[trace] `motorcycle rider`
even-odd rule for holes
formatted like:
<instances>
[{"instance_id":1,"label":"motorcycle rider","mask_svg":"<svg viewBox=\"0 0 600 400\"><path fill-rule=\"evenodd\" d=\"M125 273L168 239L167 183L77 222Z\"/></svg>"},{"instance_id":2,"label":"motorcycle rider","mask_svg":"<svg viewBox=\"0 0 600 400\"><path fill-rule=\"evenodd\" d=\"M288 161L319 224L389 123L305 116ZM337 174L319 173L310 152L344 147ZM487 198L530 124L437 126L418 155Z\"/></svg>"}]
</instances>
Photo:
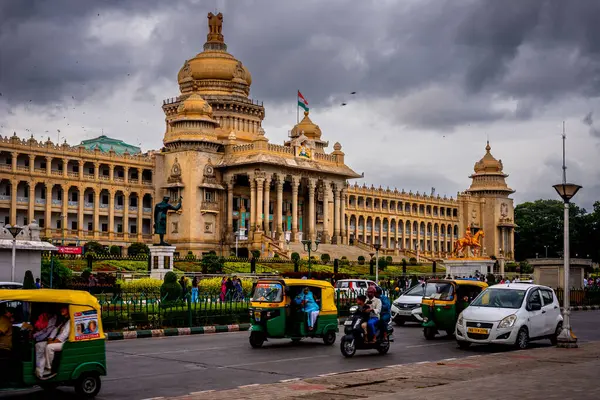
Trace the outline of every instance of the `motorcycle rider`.
<instances>
[{"instance_id":1,"label":"motorcycle rider","mask_svg":"<svg viewBox=\"0 0 600 400\"><path fill-rule=\"evenodd\" d=\"M365 295L358 295L356 301L357 299L358 312L360 316L361 321L361 327L364 332L365 343L367 341L368 335L367 327L367 323L370 317L370 312L367 312L368 306L365 305L367 298Z\"/></svg>"},{"instance_id":2,"label":"motorcycle rider","mask_svg":"<svg viewBox=\"0 0 600 400\"><path fill-rule=\"evenodd\" d=\"M380 318L380 328L383 333L383 338L387 340L387 327L390 321L391 317L391 304L389 298L384 294L382 289L379 286L376 290L376 297L379 298L382 304Z\"/></svg>"},{"instance_id":3,"label":"motorcycle rider","mask_svg":"<svg viewBox=\"0 0 600 400\"><path fill-rule=\"evenodd\" d=\"M381 300L375 297L376 291L375 287L372 286L367 289L367 295L368 299L366 303L368 307L366 311L370 312L370 317L367 324L370 335L372 335L371 343L376 343L377 340L376 337L377 326L381 312L382 305Z\"/></svg>"}]
</instances>

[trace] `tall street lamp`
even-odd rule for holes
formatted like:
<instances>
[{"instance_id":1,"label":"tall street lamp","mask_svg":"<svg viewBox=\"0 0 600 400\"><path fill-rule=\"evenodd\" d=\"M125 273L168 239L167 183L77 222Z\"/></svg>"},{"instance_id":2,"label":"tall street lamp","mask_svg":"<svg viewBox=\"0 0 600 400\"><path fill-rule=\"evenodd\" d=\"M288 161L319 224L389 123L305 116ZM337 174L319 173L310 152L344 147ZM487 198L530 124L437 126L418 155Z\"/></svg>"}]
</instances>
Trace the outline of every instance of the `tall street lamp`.
<instances>
[{"instance_id":1,"label":"tall street lamp","mask_svg":"<svg viewBox=\"0 0 600 400\"><path fill-rule=\"evenodd\" d=\"M302 245L303 243L304 250L308 252L308 278L312 277L311 276L311 264L312 266L311 253L313 251L317 251L319 243L321 242L319 240L315 240L314 242L310 240L302 240ZM313 250L313 242L315 246Z\"/></svg>"},{"instance_id":2,"label":"tall street lamp","mask_svg":"<svg viewBox=\"0 0 600 400\"><path fill-rule=\"evenodd\" d=\"M565 142L566 136L564 132L564 122L563 125L563 133L562 137L563 141L563 183L552 186L563 200L564 204L564 248L563 252L564 284L564 313L563 328L558 336L557 341L558 347L572 348L577 347L577 339L571 330L570 319L570 283L569 279L570 271L569 234L569 205L570 201L582 187L579 185L571 183L567 183L566 176L565 147Z\"/></svg>"},{"instance_id":3,"label":"tall street lamp","mask_svg":"<svg viewBox=\"0 0 600 400\"><path fill-rule=\"evenodd\" d=\"M378 266L378 262L379 256L378 258L378 253L381 247L381 245L379 244L374 244L373 246L376 252L375 255L375 280L377 285L379 285L378 274L379 271Z\"/></svg>"},{"instance_id":4,"label":"tall street lamp","mask_svg":"<svg viewBox=\"0 0 600 400\"><path fill-rule=\"evenodd\" d=\"M545 251L545 258L548 258L548 251L549 245L544 245Z\"/></svg>"},{"instance_id":5,"label":"tall street lamp","mask_svg":"<svg viewBox=\"0 0 600 400\"><path fill-rule=\"evenodd\" d=\"M11 282L15 282L16 257L16 238L23 229L23 228L16 225L12 226L8 225L5 228L10 232L13 237L12 254L11 280Z\"/></svg>"}]
</instances>

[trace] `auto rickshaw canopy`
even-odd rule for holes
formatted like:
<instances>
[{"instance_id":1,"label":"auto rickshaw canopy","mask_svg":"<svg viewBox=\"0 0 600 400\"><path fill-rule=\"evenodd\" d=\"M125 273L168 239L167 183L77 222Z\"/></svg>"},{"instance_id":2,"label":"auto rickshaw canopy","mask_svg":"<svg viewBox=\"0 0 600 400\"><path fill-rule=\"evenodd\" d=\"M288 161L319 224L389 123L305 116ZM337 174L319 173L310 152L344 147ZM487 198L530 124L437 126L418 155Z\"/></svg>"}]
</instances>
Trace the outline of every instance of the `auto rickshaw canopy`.
<instances>
[{"instance_id":1,"label":"auto rickshaw canopy","mask_svg":"<svg viewBox=\"0 0 600 400\"><path fill-rule=\"evenodd\" d=\"M55 303L91 307L100 313L101 309L100 305L96 297L85 291L53 289L32 289L6 290L0 289L0 300L19 301L37 303Z\"/></svg>"}]
</instances>

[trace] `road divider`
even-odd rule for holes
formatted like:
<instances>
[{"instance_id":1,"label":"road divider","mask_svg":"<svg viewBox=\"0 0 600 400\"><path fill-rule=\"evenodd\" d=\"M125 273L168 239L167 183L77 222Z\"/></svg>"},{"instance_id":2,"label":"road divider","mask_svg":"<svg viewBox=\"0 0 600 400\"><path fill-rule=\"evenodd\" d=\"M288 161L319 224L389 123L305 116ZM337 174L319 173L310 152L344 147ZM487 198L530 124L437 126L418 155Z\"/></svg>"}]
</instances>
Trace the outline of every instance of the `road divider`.
<instances>
[{"instance_id":1,"label":"road divider","mask_svg":"<svg viewBox=\"0 0 600 400\"><path fill-rule=\"evenodd\" d=\"M250 329L251 324L235 324L233 325L222 325L198 327L186 328L172 328L148 330L127 331L119 332L108 332L106 335L107 341L118 340L164 337L177 336L184 336L202 334L210 334L231 332L246 331Z\"/></svg>"}]
</instances>

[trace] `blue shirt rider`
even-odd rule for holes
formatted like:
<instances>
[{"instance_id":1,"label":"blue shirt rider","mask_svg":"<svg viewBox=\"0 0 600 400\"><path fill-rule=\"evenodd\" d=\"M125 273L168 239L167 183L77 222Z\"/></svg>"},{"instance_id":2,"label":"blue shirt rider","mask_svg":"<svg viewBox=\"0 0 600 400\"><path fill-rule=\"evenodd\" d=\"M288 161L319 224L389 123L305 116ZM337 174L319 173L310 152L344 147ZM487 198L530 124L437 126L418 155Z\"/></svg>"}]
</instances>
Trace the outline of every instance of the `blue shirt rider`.
<instances>
[{"instance_id":1,"label":"blue shirt rider","mask_svg":"<svg viewBox=\"0 0 600 400\"><path fill-rule=\"evenodd\" d=\"M381 328L385 339L387 336L387 327L391 319L391 303L388 297L385 295L380 287L378 287L376 292L376 296L380 299L382 304L381 311L380 319L381 323Z\"/></svg>"}]
</instances>

